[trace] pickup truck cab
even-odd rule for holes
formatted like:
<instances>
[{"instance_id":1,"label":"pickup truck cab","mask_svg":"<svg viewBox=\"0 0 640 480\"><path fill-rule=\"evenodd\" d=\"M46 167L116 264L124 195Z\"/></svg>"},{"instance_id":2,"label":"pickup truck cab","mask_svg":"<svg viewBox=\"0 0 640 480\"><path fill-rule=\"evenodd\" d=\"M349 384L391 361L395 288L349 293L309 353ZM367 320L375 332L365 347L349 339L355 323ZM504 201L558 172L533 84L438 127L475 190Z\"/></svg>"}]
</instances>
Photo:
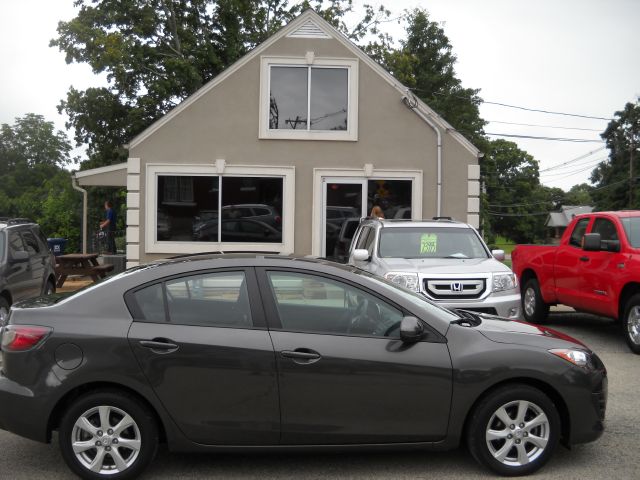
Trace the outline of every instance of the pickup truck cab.
<instances>
[{"instance_id":1,"label":"pickup truck cab","mask_svg":"<svg viewBox=\"0 0 640 480\"><path fill-rule=\"evenodd\" d=\"M580 311L592 313L620 320L626 341L633 352L640 355L640 211L621 211L617 212L601 212L578 215L574 218L565 231L558 246L518 245L512 253L512 268L520 280L523 311L526 320L535 323L543 323L548 313L550 305L563 304Z\"/></svg>"}]
</instances>

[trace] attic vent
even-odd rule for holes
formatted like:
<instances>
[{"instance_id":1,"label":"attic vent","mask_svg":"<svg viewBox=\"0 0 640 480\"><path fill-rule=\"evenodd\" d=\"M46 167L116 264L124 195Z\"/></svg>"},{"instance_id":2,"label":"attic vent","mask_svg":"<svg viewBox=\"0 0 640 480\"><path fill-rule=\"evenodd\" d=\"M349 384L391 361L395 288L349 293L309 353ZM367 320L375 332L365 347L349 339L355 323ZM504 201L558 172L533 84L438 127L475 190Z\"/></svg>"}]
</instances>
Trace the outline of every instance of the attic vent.
<instances>
[{"instance_id":1,"label":"attic vent","mask_svg":"<svg viewBox=\"0 0 640 480\"><path fill-rule=\"evenodd\" d=\"M325 31L314 22L309 19L300 27L298 29L287 35L287 37L300 38L317 38L328 39L332 37L325 32Z\"/></svg>"}]
</instances>

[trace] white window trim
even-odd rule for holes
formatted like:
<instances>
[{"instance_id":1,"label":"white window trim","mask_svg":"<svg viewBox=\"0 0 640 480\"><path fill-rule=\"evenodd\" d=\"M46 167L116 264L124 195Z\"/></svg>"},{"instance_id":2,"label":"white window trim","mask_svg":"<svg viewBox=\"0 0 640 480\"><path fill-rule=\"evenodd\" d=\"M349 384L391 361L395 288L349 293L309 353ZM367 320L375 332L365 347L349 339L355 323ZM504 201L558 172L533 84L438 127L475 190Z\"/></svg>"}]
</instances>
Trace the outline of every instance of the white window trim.
<instances>
[{"instance_id":1,"label":"white window trim","mask_svg":"<svg viewBox=\"0 0 640 480\"><path fill-rule=\"evenodd\" d=\"M293 253L294 247L295 181L295 167L273 166L275 167L257 166L226 165L222 174L215 166L201 165L147 164L146 168L145 193L145 253L187 254L200 253L211 251L223 251L227 252L252 250L288 254ZM156 237L157 223L157 179L158 175L192 176L218 176L222 177L237 176L264 177L279 177L283 178L282 243L257 243L227 242L157 241Z\"/></svg>"},{"instance_id":2,"label":"white window trim","mask_svg":"<svg viewBox=\"0 0 640 480\"><path fill-rule=\"evenodd\" d=\"M398 170L374 169L368 176L363 169L333 169L315 168L313 175L312 239L312 255L321 256L323 241L322 236L323 228L322 223L324 216L323 207L323 179L331 177L340 177L346 179L351 178L358 181L363 180L391 179L398 180L412 180L412 219L422 219L423 170Z\"/></svg>"},{"instance_id":3,"label":"white window trim","mask_svg":"<svg viewBox=\"0 0 640 480\"><path fill-rule=\"evenodd\" d=\"M335 58L319 58L311 56L311 64L305 57L283 57L261 56L259 118L259 139L325 140L338 141L358 141L358 85L359 81L358 68L359 63L358 59ZM269 129L270 66L296 66L296 65L346 68L348 72L348 114L347 121L348 129L344 131L297 130L277 130Z\"/></svg>"}]
</instances>

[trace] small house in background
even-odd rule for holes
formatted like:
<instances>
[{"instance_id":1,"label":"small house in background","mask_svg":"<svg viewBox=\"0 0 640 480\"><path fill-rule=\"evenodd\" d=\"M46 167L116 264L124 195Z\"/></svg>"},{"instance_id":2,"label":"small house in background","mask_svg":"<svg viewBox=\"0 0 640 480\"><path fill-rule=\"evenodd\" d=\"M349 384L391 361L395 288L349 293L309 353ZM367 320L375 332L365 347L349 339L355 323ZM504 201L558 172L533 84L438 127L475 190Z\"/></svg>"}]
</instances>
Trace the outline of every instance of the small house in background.
<instances>
[{"instance_id":1,"label":"small house in background","mask_svg":"<svg viewBox=\"0 0 640 480\"><path fill-rule=\"evenodd\" d=\"M81 186L116 181L127 186L127 267L169 256L214 251L256 251L336 257L336 242L347 219L365 217L376 204L387 218L420 218L447 215L479 227L479 150L365 53L312 10L307 10L130 141L128 163L76 173Z\"/></svg>"},{"instance_id":2,"label":"small house in background","mask_svg":"<svg viewBox=\"0 0 640 480\"><path fill-rule=\"evenodd\" d=\"M581 214L593 212L593 206L561 206L559 212L550 212L546 220L545 225L547 228L547 235L551 243L557 244L562 236L566 228L573 218L575 216Z\"/></svg>"}]
</instances>

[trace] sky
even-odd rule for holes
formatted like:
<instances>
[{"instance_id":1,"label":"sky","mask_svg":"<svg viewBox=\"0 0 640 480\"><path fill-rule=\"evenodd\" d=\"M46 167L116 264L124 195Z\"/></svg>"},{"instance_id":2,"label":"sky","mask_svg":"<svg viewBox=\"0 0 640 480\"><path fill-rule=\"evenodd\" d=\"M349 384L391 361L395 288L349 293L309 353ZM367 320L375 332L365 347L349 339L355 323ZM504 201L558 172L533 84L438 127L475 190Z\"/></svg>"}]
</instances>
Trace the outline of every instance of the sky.
<instances>
[{"instance_id":1,"label":"sky","mask_svg":"<svg viewBox=\"0 0 640 480\"><path fill-rule=\"evenodd\" d=\"M640 0L389 0L381 2L397 16L408 8L421 7L428 10L432 20L441 23L457 57L456 72L464 87L481 89L480 95L486 102L501 103L525 108L607 118L640 96L640 37L637 33L637 22L640 17ZM58 113L56 108L71 85L78 89L104 84L104 77L96 77L86 65L66 64L63 53L47 45L56 35L57 21L72 19L74 14L73 0L0 0L0 123L13 123L15 118L30 112L41 114L64 130L66 118ZM608 121L548 114L484 103L481 108L481 117L491 122L484 128L487 133L598 140ZM515 143L539 160L542 184L568 190L572 185L588 181L591 169L607 155L602 142L584 143L511 138ZM382 26L397 39L403 38L403 28L394 21ZM379 0L353 0L356 5L366 3L379 4ZM513 125L513 123L544 126Z\"/></svg>"}]
</instances>

